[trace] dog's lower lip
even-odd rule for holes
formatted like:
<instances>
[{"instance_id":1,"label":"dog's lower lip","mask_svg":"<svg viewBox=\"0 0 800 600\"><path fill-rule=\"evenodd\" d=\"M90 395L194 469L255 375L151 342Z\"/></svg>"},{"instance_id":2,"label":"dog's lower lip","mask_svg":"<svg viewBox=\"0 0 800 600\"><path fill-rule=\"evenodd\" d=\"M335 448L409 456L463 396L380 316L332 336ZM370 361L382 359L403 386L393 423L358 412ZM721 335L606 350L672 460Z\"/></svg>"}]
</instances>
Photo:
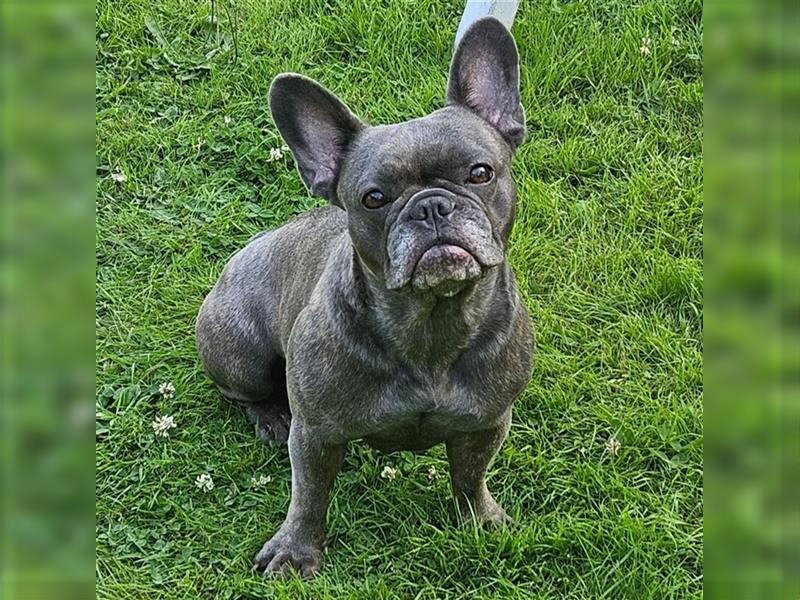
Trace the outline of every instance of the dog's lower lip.
<instances>
[{"instance_id":1,"label":"dog's lower lip","mask_svg":"<svg viewBox=\"0 0 800 600\"><path fill-rule=\"evenodd\" d=\"M416 263L410 283L413 289L431 291L439 296L450 297L454 296L472 281L480 277L481 273L481 268L473 255L462 247L452 244L444 243L432 247L425 251Z\"/></svg>"}]
</instances>

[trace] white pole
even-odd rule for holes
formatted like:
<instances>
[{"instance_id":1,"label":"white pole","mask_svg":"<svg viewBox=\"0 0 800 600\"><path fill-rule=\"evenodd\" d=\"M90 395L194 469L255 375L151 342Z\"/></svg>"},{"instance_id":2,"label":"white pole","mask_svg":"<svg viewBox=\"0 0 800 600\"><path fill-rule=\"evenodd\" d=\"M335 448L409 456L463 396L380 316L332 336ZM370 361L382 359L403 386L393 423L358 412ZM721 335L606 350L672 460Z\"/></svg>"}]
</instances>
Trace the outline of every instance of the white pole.
<instances>
[{"instance_id":1,"label":"white pole","mask_svg":"<svg viewBox=\"0 0 800 600\"><path fill-rule=\"evenodd\" d=\"M469 27L473 23L481 17L492 16L500 20L510 31L519 4L519 0L467 0L466 5L456 34L454 46L457 45L464 33Z\"/></svg>"}]
</instances>

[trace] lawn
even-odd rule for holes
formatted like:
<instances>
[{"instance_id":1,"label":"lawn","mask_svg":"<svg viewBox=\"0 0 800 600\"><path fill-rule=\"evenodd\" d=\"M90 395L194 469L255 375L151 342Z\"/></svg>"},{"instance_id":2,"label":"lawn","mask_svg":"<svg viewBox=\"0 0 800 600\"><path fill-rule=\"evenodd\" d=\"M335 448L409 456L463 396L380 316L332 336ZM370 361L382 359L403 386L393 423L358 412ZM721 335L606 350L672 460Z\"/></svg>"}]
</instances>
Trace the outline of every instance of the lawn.
<instances>
[{"instance_id":1,"label":"lawn","mask_svg":"<svg viewBox=\"0 0 800 600\"><path fill-rule=\"evenodd\" d=\"M516 522L508 528L490 531L452 527L447 517L450 500L444 450L384 455L353 442L334 491L328 522L330 541L322 574L311 582L266 580L250 572L251 558L282 521L289 499L289 464L286 449L264 447L237 408L228 406L201 371L193 340L194 317L225 263L251 236L323 202L306 193L273 124L266 105L270 80L281 71L299 71L321 81L370 123L389 123L421 115L440 106L462 2L419 1L177 0L97 1L97 410L96 463L97 595L101 598L553 598L699 598L702 594L702 12L700 0L584 0L523 3L513 28L521 53L522 92L529 134L514 163L520 201L509 255L538 333L533 381L516 403L511 433L490 470L489 487ZM156 436L151 423L164 414L175 418L168 437ZM194 481L205 472L215 485L206 493ZM385 465L399 470L395 480L380 477ZM175 394L158 387L171 381Z\"/></svg>"}]
</instances>

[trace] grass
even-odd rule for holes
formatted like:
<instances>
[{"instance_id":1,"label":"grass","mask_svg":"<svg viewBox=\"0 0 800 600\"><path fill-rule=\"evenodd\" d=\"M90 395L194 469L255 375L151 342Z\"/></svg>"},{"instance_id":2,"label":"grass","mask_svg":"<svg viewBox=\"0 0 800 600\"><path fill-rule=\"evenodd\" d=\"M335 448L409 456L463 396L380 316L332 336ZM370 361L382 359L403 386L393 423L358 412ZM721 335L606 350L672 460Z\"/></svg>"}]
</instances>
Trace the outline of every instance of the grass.
<instances>
[{"instance_id":1,"label":"grass","mask_svg":"<svg viewBox=\"0 0 800 600\"><path fill-rule=\"evenodd\" d=\"M280 524L289 501L289 462L285 450L263 447L240 412L226 404L202 373L192 339L195 313L229 256L252 236L320 203L303 189L290 156L268 163L269 150L282 144L267 111L267 88L276 73L295 70L319 79L371 123L388 123L424 114L440 105L462 2L419 1L130 1L97 3L97 427L96 446L97 596L101 598L296 598L699 598L702 594L702 29L700 0L584 0L523 3L513 29L520 48L529 137L514 162L520 200L510 256L538 331L534 379L515 405L514 425L490 472L489 486L517 523L509 529L488 532L451 528L447 519L449 496L444 453L382 455L354 442L337 483L328 521L331 542L322 574L312 582L263 580L249 571L251 557ZM174 415L177 425L167 440L154 437L150 423L160 414ZM206 471L217 486L205 495L193 482ZM172 399L157 393L162 381L173 381L177 391ZM604 449L611 435L623 443L616 457ZM379 477L386 464L400 469L394 482ZM273 478L263 489L250 483L261 474ZM445 477L428 482L431 465Z\"/></svg>"}]
</instances>

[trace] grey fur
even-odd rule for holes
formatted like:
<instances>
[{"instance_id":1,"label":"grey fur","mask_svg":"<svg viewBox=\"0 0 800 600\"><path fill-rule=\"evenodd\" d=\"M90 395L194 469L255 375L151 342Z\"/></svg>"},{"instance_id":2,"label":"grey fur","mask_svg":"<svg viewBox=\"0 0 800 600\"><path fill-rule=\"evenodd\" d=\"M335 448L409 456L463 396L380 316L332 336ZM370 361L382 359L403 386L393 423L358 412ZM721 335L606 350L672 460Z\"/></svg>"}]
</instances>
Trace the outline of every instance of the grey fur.
<instances>
[{"instance_id":1,"label":"grey fur","mask_svg":"<svg viewBox=\"0 0 800 600\"><path fill-rule=\"evenodd\" d=\"M508 519L485 486L487 466L508 433L512 403L529 381L533 346L531 323L504 255L514 219L516 196L509 168L513 151L524 137L524 112L519 104L517 51L510 33L495 19L482 19L465 34L452 63L447 106L422 118L395 125L371 127L359 121L335 96L311 80L298 75L282 75L273 82L269 102L277 126L292 149L305 184L335 205L310 211L277 229L257 236L230 261L198 313L196 342L207 372L225 396L243 405L264 441L288 442L292 469L292 498L285 522L255 558L255 569L278 573L294 568L307 577L321 568L328 497L349 440L362 439L381 450L422 450L446 442L453 488L462 517L495 524ZM490 164L495 177L487 183L468 183L472 166ZM375 188L393 201L380 208L364 208L361 198Z\"/></svg>"}]
</instances>

